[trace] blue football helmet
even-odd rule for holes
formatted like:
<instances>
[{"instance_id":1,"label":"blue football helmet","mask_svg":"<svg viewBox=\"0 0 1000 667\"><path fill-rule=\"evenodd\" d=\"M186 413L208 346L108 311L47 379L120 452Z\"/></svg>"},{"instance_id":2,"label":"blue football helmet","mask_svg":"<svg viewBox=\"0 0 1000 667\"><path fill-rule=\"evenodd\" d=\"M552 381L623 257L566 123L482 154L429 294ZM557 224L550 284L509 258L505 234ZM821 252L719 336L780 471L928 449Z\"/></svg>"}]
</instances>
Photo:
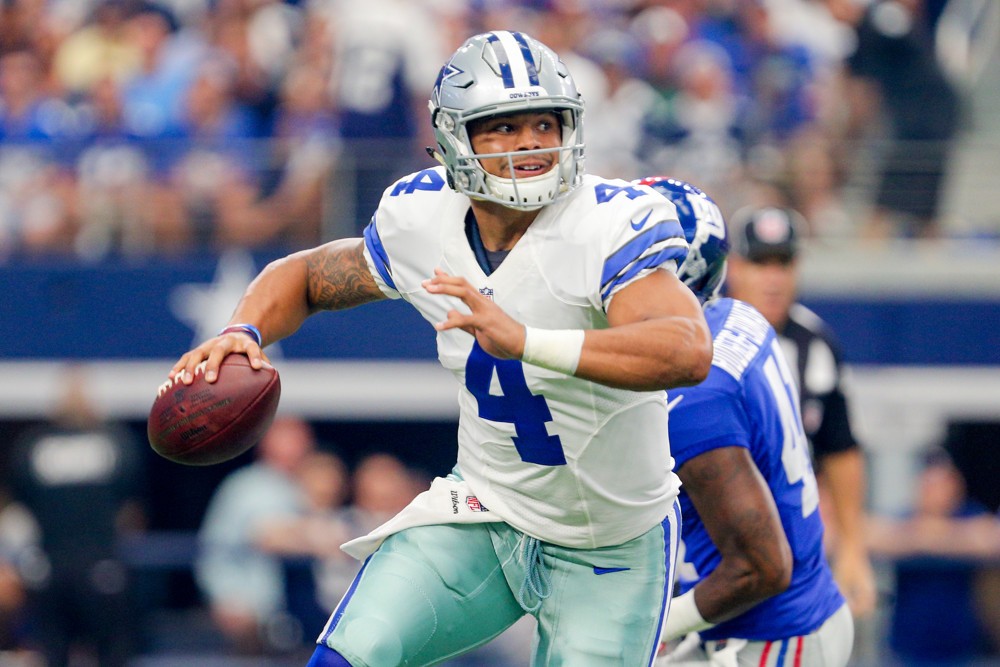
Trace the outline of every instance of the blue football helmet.
<instances>
[{"instance_id":1,"label":"blue football helmet","mask_svg":"<svg viewBox=\"0 0 1000 667\"><path fill-rule=\"evenodd\" d=\"M430 153L446 167L449 185L457 191L475 199L490 201L518 210L534 210L551 203L581 183L584 146L582 136L583 101L569 72L556 53L540 42L521 32L495 31L470 37L441 69L428 103L437 146ZM512 177L502 178L487 173L479 163L480 158L503 157L512 162L514 153L474 154L467 128L469 121L496 115L554 110L561 118L562 142L557 165L544 174L527 178ZM552 153L553 148L519 153Z\"/></svg>"},{"instance_id":2,"label":"blue football helmet","mask_svg":"<svg viewBox=\"0 0 1000 667\"><path fill-rule=\"evenodd\" d=\"M725 277L729 244L725 222L718 206L708 195L698 188L686 182L661 176L643 178L635 183L649 186L664 196L674 204L689 247L688 256L678 271L678 276L695 294L702 303L717 296Z\"/></svg>"}]
</instances>

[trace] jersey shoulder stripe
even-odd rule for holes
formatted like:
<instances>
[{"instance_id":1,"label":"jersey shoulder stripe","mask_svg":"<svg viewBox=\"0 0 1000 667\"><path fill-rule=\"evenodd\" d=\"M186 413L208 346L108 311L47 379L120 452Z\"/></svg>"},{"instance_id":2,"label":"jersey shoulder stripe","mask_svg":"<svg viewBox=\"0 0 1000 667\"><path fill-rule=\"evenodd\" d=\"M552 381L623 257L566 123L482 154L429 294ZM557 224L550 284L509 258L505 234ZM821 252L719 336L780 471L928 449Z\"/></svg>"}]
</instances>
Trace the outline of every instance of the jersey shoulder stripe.
<instances>
[{"instance_id":1,"label":"jersey shoulder stripe","mask_svg":"<svg viewBox=\"0 0 1000 667\"><path fill-rule=\"evenodd\" d=\"M397 289L392 278L391 271L391 267L387 252L379 236L376 221L376 216L373 216L371 222L365 227L364 234L364 240L377 270L385 283L394 290Z\"/></svg>"},{"instance_id":2,"label":"jersey shoulder stripe","mask_svg":"<svg viewBox=\"0 0 1000 667\"><path fill-rule=\"evenodd\" d=\"M639 271L657 266L671 260L676 261L678 266L686 259L688 249L681 226L676 220L665 220L656 224L615 251L605 261L601 278L601 286L602 298L606 298L618 285L632 279Z\"/></svg>"},{"instance_id":3,"label":"jersey shoulder stripe","mask_svg":"<svg viewBox=\"0 0 1000 667\"><path fill-rule=\"evenodd\" d=\"M606 300L609 295L619 284L628 282L642 271L660 266L671 260L675 260L678 265L683 262L683 259L686 255L686 249L675 247L669 247L653 255L649 255L634 263L631 266L625 273L619 275L615 280L602 290L601 298Z\"/></svg>"}]
</instances>

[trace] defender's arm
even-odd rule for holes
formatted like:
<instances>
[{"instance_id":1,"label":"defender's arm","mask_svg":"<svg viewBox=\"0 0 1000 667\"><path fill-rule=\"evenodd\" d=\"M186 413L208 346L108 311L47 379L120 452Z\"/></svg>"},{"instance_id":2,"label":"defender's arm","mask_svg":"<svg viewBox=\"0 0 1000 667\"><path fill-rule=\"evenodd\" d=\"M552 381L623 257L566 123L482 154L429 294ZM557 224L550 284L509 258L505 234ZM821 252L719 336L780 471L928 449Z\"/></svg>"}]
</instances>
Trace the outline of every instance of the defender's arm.
<instances>
[{"instance_id":1,"label":"defender's arm","mask_svg":"<svg viewBox=\"0 0 1000 667\"><path fill-rule=\"evenodd\" d=\"M766 599L784 591L790 583L792 572L792 554L771 493L747 450L742 447L724 447L705 452L684 463L677 472L721 557L718 566L689 592L673 601L665 627L665 640L672 640L739 615Z\"/></svg>"}]
</instances>

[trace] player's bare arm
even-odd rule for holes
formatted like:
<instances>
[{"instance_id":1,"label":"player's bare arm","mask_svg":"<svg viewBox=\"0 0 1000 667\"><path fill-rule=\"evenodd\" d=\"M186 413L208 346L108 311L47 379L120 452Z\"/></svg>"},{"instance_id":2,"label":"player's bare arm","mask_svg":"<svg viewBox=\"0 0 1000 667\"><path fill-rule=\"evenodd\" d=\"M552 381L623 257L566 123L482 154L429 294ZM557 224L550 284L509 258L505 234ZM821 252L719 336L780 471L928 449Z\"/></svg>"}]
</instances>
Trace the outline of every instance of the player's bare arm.
<instances>
[{"instance_id":1,"label":"player's bare arm","mask_svg":"<svg viewBox=\"0 0 1000 667\"><path fill-rule=\"evenodd\" d=\"M748 450L742 447L722 447L689 459L677 472L722 558L718 566L695 587L695 599L699 612L709 622L718 623L741 614L760 602L785 590L790 583L792 572L792 555L773 498L765 481L757 469Z\"/></svg>"},{"instance_id":2,"label":"player's bare arm","mask_svg":"<svg viewBox=\"0 0 1000 667\"><path fill-rule=\"evenodd\" d=\"M310 313L322 310L342 310L385 298L371 274L364 256L364 247L363 240L359 238L352 238L332 242L308 252L306 256L307 272L307 302Z\"/></svg>"},{"instance_id":3,"label":"player's bare arm","mask_svg":"<svg viewBox=\"0 0 1000 667\"><path fill-rule=\"evenodd\" d=\"M627 286L614 297L608 309L609 329L587 331L585 344L576 375L611 386L639 390L655 390L696 384L704 380L710 370L713 351L712 338L698 300L688 288L670 272L661 269Z\"/></svg>"},{"instance_id":4,"label":"player's bare arm","mask_svg":"<svg viewBox=\"0 0 1000 667\"><path fill-rule=\"evenodd\" d=\"M262 341L261 346L251 337L241 333L227 333L208 340L182 356L170 371L169 378L183 372L183 381L188 385L193 379L195 366L207 359L205 378L212 383L217 376L219 365L226 356L233 353L245 354L254 368L259 368L266 357L261 348L293 334L310 315L321 310L341 310L384 298L368 269L363 250L363 238L349 238L331 242L315 248L292 254L269 264L248 287L230 319L230 323L252 323L260 330Z\"/></svg>"},{"instance_id":5,"label":"player's bare arm","mask_svg":"<svg viewBox=\"0 0 1000 667\"><path fill-rule=\"evenodd\" d=\"M575 376L611 386L639 391L661 389L698 383L704 379L710 367L712 354L711 337L700 306L690 290L669 272L657 271L622 290L614 299L608 313L612 328L601 330L588 330ZM459 297L471 311L467 314L452 310L445 321L435 325L440 330L459 328L476 337L485 351L499 358L523 358L526 328L477 291L467 280L439 271L424 284L427 291Z\"/></svg>"}]
</instances>

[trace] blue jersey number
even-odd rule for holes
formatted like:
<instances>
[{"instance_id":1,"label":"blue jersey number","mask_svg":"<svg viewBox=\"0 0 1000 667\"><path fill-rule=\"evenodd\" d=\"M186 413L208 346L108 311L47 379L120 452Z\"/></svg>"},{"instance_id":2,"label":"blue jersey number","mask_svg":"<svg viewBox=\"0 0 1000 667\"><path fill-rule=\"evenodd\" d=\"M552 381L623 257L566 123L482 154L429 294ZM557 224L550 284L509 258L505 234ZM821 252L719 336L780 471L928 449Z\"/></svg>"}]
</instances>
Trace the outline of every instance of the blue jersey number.
<instances>
[{"instance_id":1,"label":"blue jersey number","mask_svg":"<svg viewBox=\"0 0 1000 667\"><path fill-rule=\"evenodd\" d=\"M609 201L619 194L625 194L629 200L633 200L649 193L635 187L629 186L617 186L605 183L599 183L595 188L596 199L598 204Z\"/></svg>"},{"instance_id":2,"label":"blue jersey number","mask_svg":"<svg viewBox=\"0 0 1000 667\"><path fill-rule=\"evenodd\" d=\"M441 191L446 185L445 181L434 169L426 169L416 174L411 180L398 182L390 194L390 196L395 197L404 194L411 194L417 191Z\"/></svg>"},{"instance_id":3,"label":"blue jersey number","mask_svg":"<svg viewBox=\"0 0 1000 667\"><path fill-rule=\"evenodd\" d=\"M551 413L543 396L532 394L527 386L522 363L518 360L502 360L487 354L476 341L466 364L466 387L477 399L480 418L514 424L517 435L512 438L520 457L525 462L548 466L565 465L566 461L559 436L547 434L546 423L552 421ZM494 370L495 370L503 396L489 393Z\"/></svg>"}]
</instances>

